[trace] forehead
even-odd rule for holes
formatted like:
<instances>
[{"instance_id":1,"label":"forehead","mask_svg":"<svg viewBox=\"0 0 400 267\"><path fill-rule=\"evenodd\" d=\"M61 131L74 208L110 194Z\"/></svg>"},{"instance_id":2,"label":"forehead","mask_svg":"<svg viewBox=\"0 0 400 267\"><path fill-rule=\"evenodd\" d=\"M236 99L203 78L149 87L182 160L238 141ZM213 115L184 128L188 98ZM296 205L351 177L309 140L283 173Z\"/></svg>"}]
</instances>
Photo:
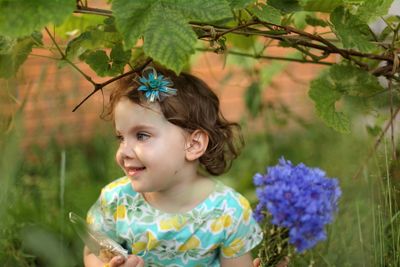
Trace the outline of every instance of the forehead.
<instances>
[{"instance_id":1,"label":"forehead","mask_svg":"<svg viewBox=\"0 0 400 267\"><path fill-rule=\"evenodd\" d=\"M158 103L140 104L140 105L133 102L126 98L122 98L116 105L114 111L114 118L116 129L126 127L133 124L135 125L140 124L153 124L162 125L168 122L165 118L162 112L160 107Z\"/></svg>"}]
</instances>

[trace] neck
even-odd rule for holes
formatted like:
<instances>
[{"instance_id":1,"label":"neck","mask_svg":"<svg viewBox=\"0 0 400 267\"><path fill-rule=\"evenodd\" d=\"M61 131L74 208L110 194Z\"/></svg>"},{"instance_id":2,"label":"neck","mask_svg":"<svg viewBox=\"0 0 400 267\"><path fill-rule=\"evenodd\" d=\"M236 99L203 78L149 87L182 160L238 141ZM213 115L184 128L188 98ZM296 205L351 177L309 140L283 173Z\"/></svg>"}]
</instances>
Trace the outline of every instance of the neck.
<instances>
[{"instance_id":1,"label":"neck","mask_svg":"<svg viewBox=\"0 0 400 267\"><path fill-rule=\"evenodd\" d=\"M200 176L196 174L196 175L193 179L182 182L169 189L167 191L151 192L142 193L147 202L155 208L159 209L166 212L176 213L179 212L184 212L188 211L192 209L202 202L212 191L214 187L214 182L207 178Z\"/></svg>"}]
</instances>

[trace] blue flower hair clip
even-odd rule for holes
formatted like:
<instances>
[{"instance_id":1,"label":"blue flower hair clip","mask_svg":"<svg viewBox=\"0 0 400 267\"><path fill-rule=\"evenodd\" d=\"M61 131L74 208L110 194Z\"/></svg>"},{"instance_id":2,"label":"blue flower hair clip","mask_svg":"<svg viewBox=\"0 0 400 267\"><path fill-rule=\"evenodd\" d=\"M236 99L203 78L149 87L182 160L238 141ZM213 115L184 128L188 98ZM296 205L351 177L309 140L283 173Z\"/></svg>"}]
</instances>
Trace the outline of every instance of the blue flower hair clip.
<instances>
[{"instance_id":1,"label":"blue flower hair clip","mask_svg":"<svg viewBox=\"0 0 400 267\"><path fill-rule=\"evenodd\" d=\"M158 73L153 67L149 67L142 71L142 76L139 77L139 83L141 84L138 89L139 91L143 91L146 99L150 102L159 101L163 101L164 97L176 95L178 90L170 87L174 85L171 80Z\"/></svg>"}]
</instances>

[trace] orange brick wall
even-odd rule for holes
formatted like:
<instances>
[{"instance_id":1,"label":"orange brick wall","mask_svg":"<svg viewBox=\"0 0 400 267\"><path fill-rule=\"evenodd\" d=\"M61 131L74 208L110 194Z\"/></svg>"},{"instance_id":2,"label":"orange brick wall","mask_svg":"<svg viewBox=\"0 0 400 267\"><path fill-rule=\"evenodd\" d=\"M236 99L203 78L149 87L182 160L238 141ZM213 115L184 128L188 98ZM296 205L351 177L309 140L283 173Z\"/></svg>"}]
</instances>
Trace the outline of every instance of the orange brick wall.
<instances>
[{"instance_id":1,"label":"orange brick wall","mask_svg":"<svg viewBox=\"0 0 400 267\"><path fill-rule=\"evenodd\" d=\"M61 68L57 67L54 60L42 57L43 56L58 57L59 55L36 49L20 70L16 79L14 88L10 85L11 90L19 101L27 99L26 105L23 111L24 144L46 144L52 137L61 142L69 142L77 139L81 140L91 137L96 130L100 130L104 127L110 127L109 123L102 121L99 117L103 109L103 100L107 101L110 88L105 88L104 96L99 92L93 96L82 106L76 112L72 112L73 108L87 95L93 90L92 85L87 81L75 70L68 66ZM224 66L223 56L211 53L203 53L196 61L192 69L192 73L204 79L216 92L220 98L222 111L229 120L239 120L245 112L243 100L243 94L252 81L236 66ZM275 101L281 100L288 104L292 111L306 117L313 113L313 105L307 94L308 83L321 69L321 65L290 63L285 71L274 79L270 87L265 89L264 100ZM97 83L107 79L98 77L83 63L77 64L84 72L89 74ZM16 107L14 103L2 104L2 113L5 114ZM268 52L274 55L282 55L283 51L277 48ZM223 84L222 80L229 72L233 77ZM262 61L262 64L268 64L268 61Z\"/></svg>"}]
</instances>

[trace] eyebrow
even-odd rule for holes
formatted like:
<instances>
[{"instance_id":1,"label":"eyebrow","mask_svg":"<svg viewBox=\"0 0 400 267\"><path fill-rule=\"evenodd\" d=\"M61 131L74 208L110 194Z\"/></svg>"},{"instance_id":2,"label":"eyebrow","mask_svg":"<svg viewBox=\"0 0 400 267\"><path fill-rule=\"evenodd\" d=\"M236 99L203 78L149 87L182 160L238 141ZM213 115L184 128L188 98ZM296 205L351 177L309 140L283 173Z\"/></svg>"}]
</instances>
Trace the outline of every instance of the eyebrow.
<instances>
[{"instance_id":1,"label":"eyebrow","mask_svg":"<svg viewBox=\"0 0 400 267\"><path fill-rule=\"evenodd\" d=\"M141 130L147 130L147 129L151 130L155 129L155 127L151 125L145 124L139 124L137 125L136 125L128 129L128 132L133 132ZM116 133L120 133L121 132L116 129L115 130Z\"/></svg>"}]
</instances>

